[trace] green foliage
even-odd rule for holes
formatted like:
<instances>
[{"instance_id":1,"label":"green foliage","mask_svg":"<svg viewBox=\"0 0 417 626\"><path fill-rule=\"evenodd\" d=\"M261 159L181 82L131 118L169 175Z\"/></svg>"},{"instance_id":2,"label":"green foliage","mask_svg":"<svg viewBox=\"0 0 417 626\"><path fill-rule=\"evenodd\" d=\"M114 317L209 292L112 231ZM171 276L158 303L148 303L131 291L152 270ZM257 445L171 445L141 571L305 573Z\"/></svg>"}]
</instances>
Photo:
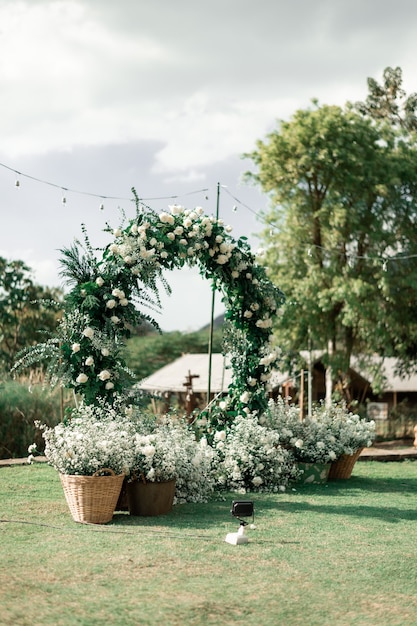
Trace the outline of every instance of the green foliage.
<instances>
[{"instance_id":1,"label":"green foliage","mask_svg":"<svg viewBox=\"0 0 417 626\"><path fill-rule=\"evenodd\" d=\"M371 117L370 112L377 106L319 106L316 102L313 108L297 111L289 121L281 123L264 141L258 141L256 150L249 155L258 171L246 175L271 196L271 209L264 217L268 226L262 237L267 250L265 262L272 280L280 285L287 298L276 328L277 338L287 355L311 348L328 352L327 363L344 379L353 353L379 353L386 356L396 356L408 367L415 359L417 340L417 273L415 261L417 254L417 142L413 134L404 135L404 128L382 114ZM376 94L380 99L398 77L394 72L383 89ZM390 111L394 113L394 99L403 94L397 88L390 101ZM405 108L412 109L410 100Z\"/></svg>"},{"instance_id":2,"label":"green foliage","mask_svg":"<svg viewBox=\"0 0 417 626\"><path fill-rule=\"evenodd\" d=\"M62 293L57 289L48 289L35 284L32 280L30 268L21 260L8 261L0 256L0 371L8 372L12 367L18 352L26 346L31 345L39 341L40 333L50 331L55 328L57 320L57 313L48 306L49 300L60 299Z\"/></svg>"},{"instance_id":3,"label":"green foliage","mask_svg":"<svg viewBox=\"0 0 417 626\"><path fill-rule=\"evenodd\" d=\"M151 333L144 336L133 336L128 340L127 345L126 361L129 368L135 373L136 377L140 380L150 375L162 367L175 360L185 353L208 353L209 335L209 331L202 331L190 333L183 333L176 331L162 334ZM222 331L219 329L214 331L212 348L214 352L222 352Z\"/></svg>"},{"instance_id":4,"label":"green foliage","mask_svg":"<svg viewBox=\"0 0 417 626\"><path fill-rule=\"evenodd\" d=\"M383 84L379 84L374 78L368 78L368 87L369 93L365 102L360 102L356 103L356 107L362 114L367 115L376 120L384 120L403 129L405 133L417 130L417 93L412 93L407 97L405 92L402 88L402 71L400 67L392 68L387 66L383 73Z\"/></svg>"},{"instance_id":5,"label":"green foliage","mask_svg":"<svg viewBox=\"0 0 417 626\"><path fill-rule=\"evenodd\" d=\"M40 420L48 425L53 426L59 422L61 418L60 412L61 400L59 390L52 394L38 386L34 386L29 390L27 385L22 384L12 381L6 381L0 384L0 459L26 457L29 445L36 442L41 450L43 449L43 439L34 424L34 420Z\"/></svg>"}]
</instances>

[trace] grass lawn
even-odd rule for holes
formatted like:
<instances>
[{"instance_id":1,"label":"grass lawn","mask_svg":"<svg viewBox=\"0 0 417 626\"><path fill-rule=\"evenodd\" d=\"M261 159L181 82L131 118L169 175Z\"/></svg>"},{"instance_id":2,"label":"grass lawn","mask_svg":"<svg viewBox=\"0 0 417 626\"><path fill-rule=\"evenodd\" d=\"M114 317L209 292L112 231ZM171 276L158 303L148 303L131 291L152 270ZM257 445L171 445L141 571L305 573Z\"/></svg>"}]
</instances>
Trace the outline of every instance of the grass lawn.
<instances>
[{"instance_id":1,"label":"grass lawn","mask_svg":"<svg viewBox=\"0 0 417 626\"><path fill-rule=\"evenodd\" d=\"M417 624L417 462L405 461L401 463L357 462L351 480L334 482L321 486L305 486L277 495L254 495L256 530L248 530L249 544L232 547L224 541L226 534L237 530L238 524L230 515L231 499L249 499L233 494L207 504L177 506L169 515L156 518L139 518L117 512L112 523L102 526L76 524L70 516L57 473L47 465L0 467L0 626L61 626L223 625L240 623L250 626L289 625L318 626L335 625L405 626Z\"/></svg>"}]
</instances>

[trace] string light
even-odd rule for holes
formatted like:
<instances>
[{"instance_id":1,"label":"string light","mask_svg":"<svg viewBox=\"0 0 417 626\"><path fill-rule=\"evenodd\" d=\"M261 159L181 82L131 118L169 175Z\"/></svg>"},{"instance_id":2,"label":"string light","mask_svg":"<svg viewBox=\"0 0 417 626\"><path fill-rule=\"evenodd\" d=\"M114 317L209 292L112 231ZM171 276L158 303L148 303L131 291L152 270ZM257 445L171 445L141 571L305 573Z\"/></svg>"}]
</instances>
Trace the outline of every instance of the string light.
<instances>
[{"instance_id":1,"label":"string light","mask_svg":"<svg viewBox=\"0 0 417 626\"><path fill-rule=\"evenodd\" d=\"M22 172L5 164L0 162L0 166L12 172L18 177L23 177L34 181L38 183L48 185L55 188L60 189L63 193L61 201L65 207L67 203L67 193L74 193L87 196L99 198L102 200L115 200L132 202L136 202L136 198L132 197L113 196L77 190L54 183ZM205 200L209 200L208 188L204 188L180 194L142 198L137 198L142 209L147 209L152 210L152 208L145 203L145 201L164 200L175 200L182 197L205 193ZM362 259L372 261L382 261L382 268L384 272L387 271L387 265L388 261L405 260L417 258L417 254L405 255L391 256L385 259L364 255L354 255L356 259ZM221 188L236 202L231 209L235 213L238 209L238 204L252 213L261 221L268 226L268 224L259 213L231 193L226 185L221 185ZM312 248L316 248L328 253L337 253L341 254L340 251L326 249L322 246L314 245L308 247L307 252L308 256L312 257ZM14 185L17 189L21 186L20 179L16 177ZM272 228L268 231L272 237L277 231ZM102 201L99 205L100 211L104 210L104 204Z\"/></svg>"},{"instance_id":2,"label":"string light","mask_svg":"<svg viewBox=\"0 0 417 626\"><path fill-rule=\"evenodd\" d=\"M132 202L136 201L134 197L113 196L107 195L84 191L66 187L28 174L22 172L3 163L0 163L0 166L12 172L18 176L27 178L41 184L48 185L61 190L61 191L99 198L103 200L115 200ZM143 198L139 198L139 201L166 200L174 200L184 196L193 195L208 192L208 188L204 188L184 193L166 196ZM20 186L18 178L15 183L16 188ZM100 209L104 209L104 203L100 204ZM207 194L204 199L209 200Z\"/></svg>"}]
</instances>

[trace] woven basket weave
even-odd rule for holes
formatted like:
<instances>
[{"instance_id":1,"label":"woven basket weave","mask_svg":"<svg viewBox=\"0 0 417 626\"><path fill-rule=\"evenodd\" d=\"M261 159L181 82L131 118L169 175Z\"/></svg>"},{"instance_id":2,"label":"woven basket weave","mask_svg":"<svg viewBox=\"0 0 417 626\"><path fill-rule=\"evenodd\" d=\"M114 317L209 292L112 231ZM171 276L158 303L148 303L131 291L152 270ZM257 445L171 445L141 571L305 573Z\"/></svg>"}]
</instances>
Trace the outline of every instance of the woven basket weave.
<instances>
[{"instance_id":1,"label":"woven basket weave","mask_svg":"<svg viewBox=\"0 0 417 626\"><path fill-rule=\"evenodd\" d=\"M364 448L362 447L357 450L354 454L350 455L342 455L340 458L333 462L331 464L328 480L348 479L350 478L355 464L360 454Z\"/></svg>"},{"instance_id":2,"label":"woven basket weave","mask_svg":"<svg viewBox=\"0 0 417 626\"><path fill-rule=\"evenodd\" d=\"M67 503L74 521L82 523L103 524L108 522L112 519L114 512L125 476L124 474L116 475L113 470L105 468L97 472L92 476L86 476L59 474ZM106 473L110 475L103 475Z\"/></svg>"}]
</instances>

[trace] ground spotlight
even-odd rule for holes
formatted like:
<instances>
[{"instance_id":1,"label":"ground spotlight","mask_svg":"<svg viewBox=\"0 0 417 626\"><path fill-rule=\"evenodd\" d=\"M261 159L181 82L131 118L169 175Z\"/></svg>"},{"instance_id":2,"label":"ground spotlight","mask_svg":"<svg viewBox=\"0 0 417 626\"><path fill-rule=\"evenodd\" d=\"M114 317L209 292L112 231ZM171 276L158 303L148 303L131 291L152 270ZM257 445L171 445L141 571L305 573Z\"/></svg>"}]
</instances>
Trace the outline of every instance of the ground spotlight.
<instances>
[{"instance_id":1,"label":"ground spotlight","mask_svg":"<svg viewBox=\"0 0 417 626\"><path fill-rule=\"evenodd\" d=\"M245 526L249 523L243 518L252 518L252 524L254 521L254 505L253 501L233 501L231 511L232 516L238 519L240 523L239 530L235 533L228 533L225 539L226 542L235 545L248 543L248 538L245 533Z\"/></svg>"}]
</instances>

